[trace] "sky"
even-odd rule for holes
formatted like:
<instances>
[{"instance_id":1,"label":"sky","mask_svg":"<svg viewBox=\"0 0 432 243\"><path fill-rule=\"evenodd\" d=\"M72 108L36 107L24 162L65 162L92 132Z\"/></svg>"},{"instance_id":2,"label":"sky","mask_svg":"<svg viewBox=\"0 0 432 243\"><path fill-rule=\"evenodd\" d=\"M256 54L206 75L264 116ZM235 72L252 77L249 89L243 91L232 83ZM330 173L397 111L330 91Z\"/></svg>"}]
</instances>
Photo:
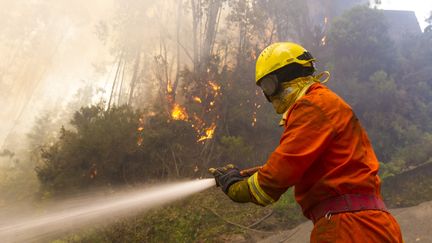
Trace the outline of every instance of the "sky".
<instances>
[{"instance_id":1,"label":"sky","mask_svg":"<svg viewBox=\"0 0 432 243\"><path fill-rule=\"evenodd\" d=\"M425 19L429 17L432 10L432 1L430 0L381 0L381 4L377 7L381 9L392 10L410 10L415 11L415 13L419 23L422 30L427 26ZM371 1L374 2L373 0Z\"/></svg>"}]
</instances>

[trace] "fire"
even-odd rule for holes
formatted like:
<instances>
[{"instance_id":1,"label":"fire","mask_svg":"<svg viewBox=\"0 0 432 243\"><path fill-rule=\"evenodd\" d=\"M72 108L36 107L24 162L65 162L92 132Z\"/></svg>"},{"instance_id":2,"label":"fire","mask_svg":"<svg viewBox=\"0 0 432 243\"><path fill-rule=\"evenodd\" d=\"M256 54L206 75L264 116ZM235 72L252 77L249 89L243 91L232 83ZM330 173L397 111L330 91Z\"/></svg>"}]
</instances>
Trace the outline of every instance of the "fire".
<instances>
[{"instance_id":1,"label":"fire","mask_svg":"<svg viewBox=\"0 0 432 243\"><path fill-rule=\"evenodd\" d=\"M173 109L172 107L171 115L172 119L177 120L182 120L186 121L188 118L188 114L186 113L186 109L178 104L174 104Z\"/></svg>"},{"instance_id":2,"label":"fire","mask_svg":"<svg viewBox=\"0 0 432 243\"><path fill-rule=\"evenodd\" d=\"M219 91L221 87L219 87L221 86L212 81L208 81L209 84L213 90L217 92L218 91Z\"/></svg>"},{"instance_id":3,"label":"fire","mask_svg":"<svg viewBox=\"0 0 432 243\"><path fill-rule=\"evenodd\" d=\"M143 141L143 136L142 138L144 127L144 114L142 114L140 118L139 117L137 132L138 132L137 145L140 146L142 145Z\"/></svg>"},{"instance_id":4,"label":"fire","mask_svg":"<svg viewBox=\"0 0 432 243\"><path fill-rule=\"evenodd\" d=\"M97 176L97 169L96 168L90 172L90 178L93 179Z\"/></svg>"},{"instance_id":5,"label":"fire","mask_svg":"<svg viewBox=\"0 0 432 243\"><path fill-rule=\"evenodd\" d=\"M139 138L138 136L137 145L140 146L141 146L143 142L143 138L140 136Z\"/></svg>"},{"instance_id":6,"label":"fire","mask_svg":"<svg viewBox=\"0 0 432 243\"><path fill-rule=\"evenodd\" d=\"M90 171L89 175L90 179L94 179L97 175L98 171L97 172L97 167L95 163L93 163L91 169L90 167Z\"/></svg>"},{"instance_id":7,"label":"fire","mask_svg":"<svg viewBox=\"0 0 432 243\"><path fill-rule=\"evenodd\" d=\"M328 18L326 16L324 19L324 23L327 24L328 20Z\"/></svg>"},{"instance_id":8,"label":"fire","mask_svg":"<svg viewBox=\"0 0 432 243\"><path fill-rule=\"evenodd\" d=\"M171 82L172 81L168 80L167 85L167 93L169 94L173 92L173 88L171 84Z\"/></svg>"},{"instance_id":9,"label":"fire","mask_svg":"<svg viewBox=\"0 0 432 243\"><path fill-rule=\"evenodd\" d=\"M213 138L214 133L216 126L215 122L214 124L213 122L210 127L205 130L205 135L202 136L196 141L199 142L209 139Z\"/></svg>"},{"instance_id":10,"label":"fire","mask_svg":"<svg viewBox=\"0 0 432 243\"><path fill-rule=\"evenodd\" d=\"M202 102L201 98L195 96L194 98L193 96L193 100L197 102L198 103L202 103Z\"/></svg>"}]
</instances>

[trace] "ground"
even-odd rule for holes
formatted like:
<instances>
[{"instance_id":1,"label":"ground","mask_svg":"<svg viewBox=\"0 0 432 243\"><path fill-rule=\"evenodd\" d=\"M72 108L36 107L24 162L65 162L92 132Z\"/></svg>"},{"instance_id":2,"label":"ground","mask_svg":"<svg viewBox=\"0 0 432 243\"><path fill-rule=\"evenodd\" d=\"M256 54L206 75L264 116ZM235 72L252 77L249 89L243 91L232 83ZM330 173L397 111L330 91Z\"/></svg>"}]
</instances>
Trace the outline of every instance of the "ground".
<instances>
[{"instance_id":1,"label":"ground","mask_svg":"<svg viewBox=\"0 0 432 243\"><path fill-rule=\"evenodd\" d=\"M432 226L429 221L432 217L432 201L428 201L416 206L404 208L399 208L390 210L401 226L403 237L405 242L432 242L432 233L431 235ZM283 231L263 240L258 240L259 243L273 243L277 242L282 243L300 243L309 242L309 236L312 229L312 223L308 221L291 230Z\"/></svg>"}]
</instances>

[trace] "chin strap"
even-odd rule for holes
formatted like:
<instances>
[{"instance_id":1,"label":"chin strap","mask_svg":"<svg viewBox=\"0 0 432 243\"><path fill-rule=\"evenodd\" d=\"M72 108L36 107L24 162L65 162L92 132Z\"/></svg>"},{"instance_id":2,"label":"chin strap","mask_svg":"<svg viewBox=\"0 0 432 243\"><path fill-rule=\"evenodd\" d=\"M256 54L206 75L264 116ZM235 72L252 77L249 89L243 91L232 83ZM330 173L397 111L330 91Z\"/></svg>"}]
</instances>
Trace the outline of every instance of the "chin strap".
<instances>
[{"instance_id":1,"label":"chin strap","mask_svg":"<svg viewBox=\"0 0 432 243\"><path fill-rule=\"evenodd\" d=\"M328 82L329 79L331 75L330 74L328 71L324 71L314 76L313 77L314 81L317 82L323 83L323 84ZM321 80L322 76L323 77L326 76L324 80Z\"/></svg>"},{"instance_id":2,"label":"chin strap","mask_svg":"<svg viewBox=\"0 0 432 243\"><path fill-rule=\"evenodd\" d=\"M321 84L327 83L330 78L330 74L328 71L324 71L314 76L310 76L312 82L304 87L299 94L296 99L295 102L305 95L309 88L315 83L323 83ZM279 126L284 126L287 118L288 113L290 109L288 108L286 112L283 113L282 118L279 123ZM320 80L324 77L326 77L322 80Z\"/></svg>"}]
</instances>

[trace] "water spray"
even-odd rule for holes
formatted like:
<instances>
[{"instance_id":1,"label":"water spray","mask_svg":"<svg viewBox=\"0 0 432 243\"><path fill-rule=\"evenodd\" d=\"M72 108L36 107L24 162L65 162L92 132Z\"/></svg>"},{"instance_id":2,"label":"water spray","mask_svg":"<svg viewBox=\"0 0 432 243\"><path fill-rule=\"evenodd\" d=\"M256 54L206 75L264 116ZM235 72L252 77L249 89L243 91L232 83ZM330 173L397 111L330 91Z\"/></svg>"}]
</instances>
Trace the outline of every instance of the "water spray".
<instances>
[{"instance_id":1,"label":"water spray","mask_svg":"<svg viewBox=\"0 0 432 243\"><path fill-rule=\"evenodd\" d=\"M214 179L204 179L185 182L172 183L146 189L136 190L119 195L105 196L101 196L84 199L78 199L80 206L73 205L65 202L57 204L58 209L44 215L21 218L15 222L11 219L1 219L0 224L0 238L2 242L27 242L38 241L63 231L81 227L90 223L106 222L111 217L123 216L159 206L199 192L216 185Z\"/></svg>"}]
</instances>

